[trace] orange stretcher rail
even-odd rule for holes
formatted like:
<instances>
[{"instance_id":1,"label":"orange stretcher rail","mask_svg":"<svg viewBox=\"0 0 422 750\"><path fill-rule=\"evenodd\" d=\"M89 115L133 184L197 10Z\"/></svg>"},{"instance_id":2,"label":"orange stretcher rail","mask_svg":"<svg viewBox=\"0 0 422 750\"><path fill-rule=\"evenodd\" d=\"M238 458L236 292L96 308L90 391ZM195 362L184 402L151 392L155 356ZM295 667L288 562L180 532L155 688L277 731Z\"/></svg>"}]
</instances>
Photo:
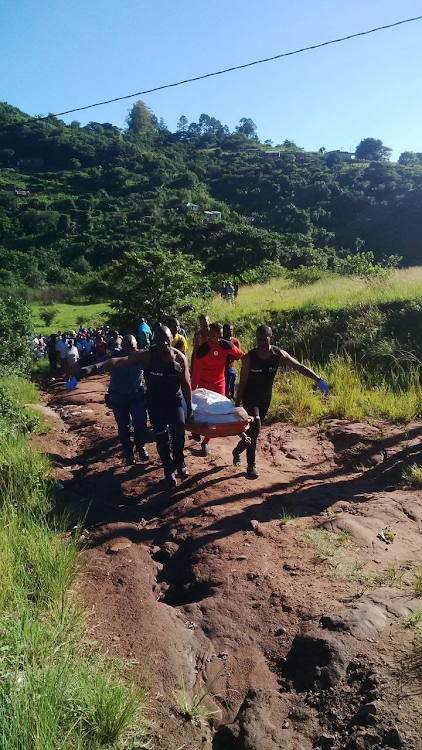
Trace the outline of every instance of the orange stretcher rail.
<instances>
[{"instance_id":1,"label":"orange stretcher rail","mask_svg":"<svg viewBox=\"0 0 422 750\"><path fill-rule=\"evenodd\" d=\"M209 438L223 437L241 435L249 428L252 418L248 418L250 419L234 422L216 423L186 422L186 429L193 434Z\"/></svg>"}]
</instances>

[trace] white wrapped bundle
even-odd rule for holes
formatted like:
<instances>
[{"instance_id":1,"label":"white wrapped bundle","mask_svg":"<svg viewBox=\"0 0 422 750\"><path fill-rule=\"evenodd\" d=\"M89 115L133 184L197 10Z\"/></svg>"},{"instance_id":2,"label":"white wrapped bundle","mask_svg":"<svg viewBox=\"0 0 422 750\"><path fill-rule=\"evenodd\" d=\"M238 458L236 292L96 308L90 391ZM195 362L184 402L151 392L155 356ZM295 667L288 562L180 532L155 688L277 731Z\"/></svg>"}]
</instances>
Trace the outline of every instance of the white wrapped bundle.
<instances>
[{"instance_id":1,"label":"white wrapped bundle","mask_svg":"<svg viewBox=\"0 0 422 750\"><path fill-rule=\"evenodd\" d=\"M235 407L231 400L222 395L203 388L198 388L192 392L192 405L195 422L202 423L217 424L239 422L243 422L248 419L248 415L246 411L243 407ZM183 399L183 408L187 414L186 405Z\"/></svg>"}]
</instances>

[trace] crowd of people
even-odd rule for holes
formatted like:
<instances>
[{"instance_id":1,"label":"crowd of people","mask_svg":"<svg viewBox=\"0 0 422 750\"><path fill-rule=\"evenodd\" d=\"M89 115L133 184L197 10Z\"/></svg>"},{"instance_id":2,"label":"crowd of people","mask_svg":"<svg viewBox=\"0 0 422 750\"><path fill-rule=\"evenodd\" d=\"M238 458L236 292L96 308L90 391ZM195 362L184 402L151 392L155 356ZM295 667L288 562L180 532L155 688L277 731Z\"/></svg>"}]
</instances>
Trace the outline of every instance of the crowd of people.
<instances>
[{"instance_id":1,"label":"crowd of people","mask_svg":"<svg viewBox=\"0 0 422 750\"><path fill-rule=\"evenodd\" d=\"M247 353L243 351L231 324L210 323L208 316L200 315L198 329L194 336L189 368L189 347L187 335L176 318L168 318L165 325L159 324L152 330L144 318L140 322L136 338L133 334L122 335L110 329L83 330L51 335L46 344L52 373L59 371L69 377L83 378L97 373L111 372L106 402L113 412L127 465L150 460L146 445L148 416L163 467L165 486L170 489L177 485L177 477L182 480L188 477L184 454L186 420L192 423L189 429L196 433L192 403L192 389L205 388L233 400L236 406L242 405L252 420L247 434L241 436L233 452L233 465L242 466L242 453L246 452L246 475L252 479L257 478L256 451L259 433L270 404L275 374L280 367L289 367L314 380L324 393L329 392L326 384L314 371L303 365L285 351L275 346L271 327L261 324L256 331L257 346ZM202 455L211 454L210 439L193 434L193 438L201 442ZM242 361L239 384L236 389L236 361Z\"/></svg>"},{"instance_id":2,"label":"crowd of people","mask_svg":"<svg viewBox=\"0 0 422 750\"><path fill-rule=\"evenodd\" d=\"M222 299L230 303L236 301L238 296L239 290L239 286L237 282L233 283L230 281L224 281L221 283L220 294Z\"/></svg>"}]
</instances>

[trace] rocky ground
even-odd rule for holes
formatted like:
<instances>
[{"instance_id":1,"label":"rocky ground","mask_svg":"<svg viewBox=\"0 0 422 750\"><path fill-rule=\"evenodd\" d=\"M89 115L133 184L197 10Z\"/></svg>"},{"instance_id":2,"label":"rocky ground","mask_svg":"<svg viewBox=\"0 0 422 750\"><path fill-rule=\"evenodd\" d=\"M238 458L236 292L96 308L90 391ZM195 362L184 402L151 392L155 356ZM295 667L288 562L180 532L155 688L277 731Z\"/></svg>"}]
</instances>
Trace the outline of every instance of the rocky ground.
<instances>
[{"instance_id":1,"label":"rocky ground","mask_svg":"<svg viewBox=\"0 0 422 750\"><path fill-rule=\"evenodd\" d=\"M55 429L38 444L54 458L64 503L87 513L86 564L78 586L89 611L93 633L105 651L130 660L130 671L148 685L147 713L151 726L151 747L157 750L276 750L422 748L422 659L415 645L417 614L422 608L422 492L400 488L401 464L422 461L420 422L405 426L332 421L306 429L277 423L263 429L258 460L261 477L252 482L230 464L235 438L212 441L212 458L200 457L197 442L187 439L187 464L191 477L169 494L160 487L161 471L153 441L149 446L151 463L125 468L118 444L113 416L103 401L108 378L98 377L82 382L70 396L58 381L50 386L44 400L54 412Z\"/></svg>"}]
</instances>

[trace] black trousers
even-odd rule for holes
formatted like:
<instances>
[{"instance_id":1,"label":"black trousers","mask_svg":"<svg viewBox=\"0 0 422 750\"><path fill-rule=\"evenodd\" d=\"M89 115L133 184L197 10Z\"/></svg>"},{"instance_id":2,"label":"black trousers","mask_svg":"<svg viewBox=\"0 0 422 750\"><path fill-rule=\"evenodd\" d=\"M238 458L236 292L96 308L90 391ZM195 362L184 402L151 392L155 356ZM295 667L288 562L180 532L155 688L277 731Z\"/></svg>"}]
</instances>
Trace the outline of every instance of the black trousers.
<instances>
[{"instance_id":1,"label":"black trousers","mask_svg":"<svg viewBox=\"0 0 422 750\"><path fill-rule=\"evenodd\" d=\"M262 400L250 400L244 399L243 406L250 416L255 417L247 433L250 443L246 442L243 437L234 450L239 454L246 450L247 458L247 465L250 469L255 463L257 441L261 430L261 426L270 406L271 399L266 398Z\"/></svg>"},{"instance_id":2,"label":"black trousers","mask_svg":"<svg viewBox=\"0 0 422 750\"><path fill-rule=\"evenodd\" d=\"M170 401L165 401L161 403L153 402L147 400L148 411L156 442L158 452L162 462L164 470L166 476L170 475L175 469L179 469L183 466L184 462L185 426L185 418L182 406L181 398L178 397Z\"/></svg>"}]
</instances>

